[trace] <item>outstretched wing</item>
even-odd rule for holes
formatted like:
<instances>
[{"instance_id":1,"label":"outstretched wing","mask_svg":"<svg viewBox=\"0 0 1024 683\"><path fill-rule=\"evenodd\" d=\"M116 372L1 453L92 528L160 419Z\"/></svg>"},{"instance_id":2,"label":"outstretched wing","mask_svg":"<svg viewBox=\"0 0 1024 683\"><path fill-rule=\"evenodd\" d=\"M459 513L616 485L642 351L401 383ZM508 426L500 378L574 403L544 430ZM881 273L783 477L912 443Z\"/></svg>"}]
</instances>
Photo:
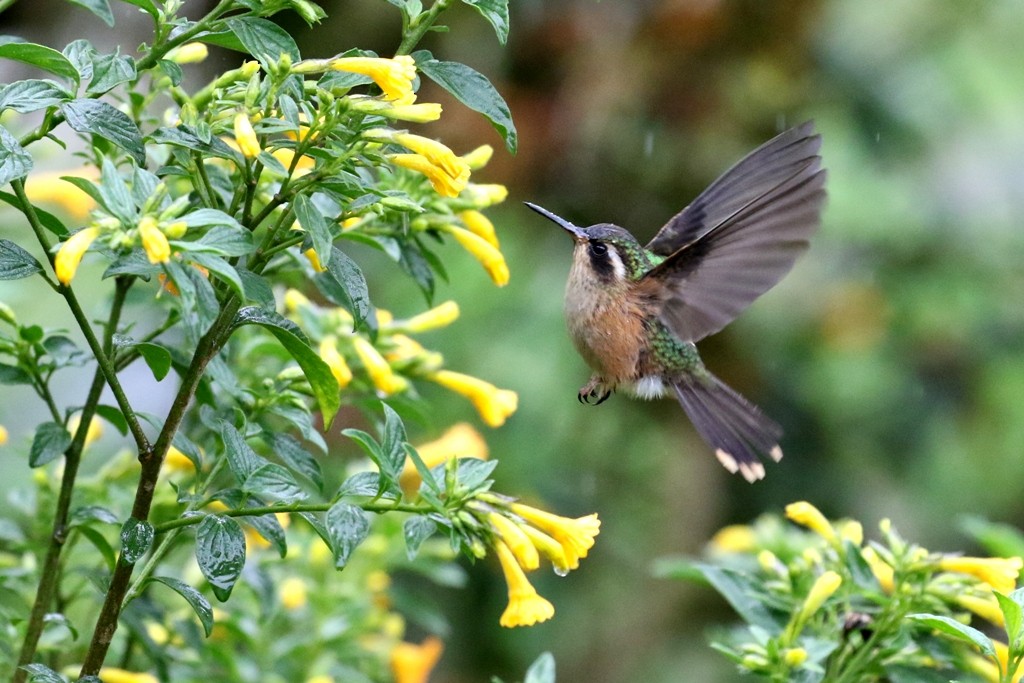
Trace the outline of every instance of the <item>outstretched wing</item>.
<instances>
[{"instance_id":1,"label":"outstretched wing","mask_svg":"<svg viewBox=\"0 0 1024 683\"><path fill-rule=\"evenodd\" d=\"M820 136L813 133L812 121L784 132L751 153L712 184L696 200L662 228L646 248L668 257L644 277L664 280L662 319L683 341L696 341L720 330L763 293L776 284L788 272L818 226L825 197L825 172L821 167Z\"/></svg>"}]
</instances>

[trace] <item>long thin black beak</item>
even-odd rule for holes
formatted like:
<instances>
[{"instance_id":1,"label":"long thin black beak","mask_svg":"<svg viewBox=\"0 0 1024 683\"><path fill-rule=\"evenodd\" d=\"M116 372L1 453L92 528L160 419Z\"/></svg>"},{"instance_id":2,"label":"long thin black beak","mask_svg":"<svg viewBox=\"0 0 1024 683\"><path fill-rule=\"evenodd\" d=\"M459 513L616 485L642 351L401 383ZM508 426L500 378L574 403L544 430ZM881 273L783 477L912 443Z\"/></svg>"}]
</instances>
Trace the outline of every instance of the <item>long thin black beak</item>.
<instances>
[{"instance_id":1,"label":"long thin black beak","mask_svg":"<svg viewBox=\"0 0 1024 683\"><path fill-rule=\"evenodd\" d=\"M571 234L576 239L582 239L584 236L579 227L549 211L535 204L528 202L523 202L526 206L536 212L550 220Z\"/></svg>"}]
</instances>

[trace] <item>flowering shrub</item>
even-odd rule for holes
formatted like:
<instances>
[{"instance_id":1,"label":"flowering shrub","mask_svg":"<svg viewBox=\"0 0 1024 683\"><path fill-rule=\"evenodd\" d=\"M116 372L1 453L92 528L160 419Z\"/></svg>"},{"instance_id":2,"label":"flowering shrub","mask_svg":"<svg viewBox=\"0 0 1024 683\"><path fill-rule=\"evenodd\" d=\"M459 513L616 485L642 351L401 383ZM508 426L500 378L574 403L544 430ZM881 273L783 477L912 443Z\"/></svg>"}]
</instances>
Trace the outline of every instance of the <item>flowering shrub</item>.
<instances>
[{"instance_id":1,"label":"flowering shrub","mask_svg":"<svg viewBox=\"0 0 1024 683\"><path fill-rule=\"evenodd\" d=\"M715 588L746 623L714 636L711 645L734 662L741 671L774 681L841 682L896 681L1018 681L1024 673L1021 664L1024 654L1024 589L1015 590L1024 561L1019 557L971 557L931 552L902 538L888 519L879 523L880 541L865 541L862 525L854 520L829 521L814 505L802 501L787 505L784 515L796 525L788 525L776 515L764 515L751 526L739 525L722 528L709 543L706 563L666 558L658 567L663 574L705 582ZM991 637L984 632L1002 631L1002 636Z\"/></svg>"},{"instance_id":2,"label":"flowering shrub","mask_svg":"<svg viewBox=\"0 0 1024 683\"><path fill-rule=\"evenodd\" d=\"M303 59L291 37L266 17L290 9L312 25L324 16L309 0L223 0L198 21L184 18L180 1L125 0L151 17L154 35L137 56L101 53L83 39L58 50L30 43L4 42L0 54L46 74L0 87L0 112L12 113L0 128L0 198L24 216L17 235L0 241L0 279L40 278L77 324L74 333L35 325L32 311L0 307L0 382L31 386L47 415L21 456L35 472L33 496L15 492L6 515L0 583L24 602L0 612L0 674L14 680L199 681L424 681L444 650L438 634L405 643L407 617L429 627L440 622L427 601L399 611L390 573L400 568L448 585L461 580L455 555L496 556L510 591L501 626L527 626L552 618L555 609L526 578L545 559L561 575L577 567L599 532L598 517L563 518L491 490L494 462L477 430L463 424L420 450L409 444L401 413L430 410L417 393L422 383L436 383L469 399L487 426L499 427L517 410L517 394L448 367L440 353L422 347L416 335L455 323L459 306L448 301L401 320L374 306L362 268L346 251L356 243L380 250L431 299L442 264L432 247L451 238L475 257L498 287L510 279L495 228L483 211L506 198L504 187L476 181L493 152L487 145L460 155L432 137L404 130L442 117L441 105L417 100L419 79L429 78L490 120L511 152L517 136L507 106L485 77L469 67L412 49L453 3L390 2L402 12L402 40L391 58L355 49L329 59ZM337 484L323 466L328 449L322 432L334 429L341 406L359 407L372 429L341 428L366 456ZM161 415L140 412L123 387L121 371L140 362L174 395ZM84 163L57 174L34 171L39 141L74 137L85 143ZM210 44L251 57L194 91L184 86L183 71L206 56ZM492 25L503 43L508 29L507 3L464 1ZM91 381L75 394L53 391L53 380L77 365L93 368ZM542 657L526 676L531 683L554 681L551 658ZM80 3L112 26L107 3ZM104 424L120 435L96 441Z\"/></svg>"}]
</instances>

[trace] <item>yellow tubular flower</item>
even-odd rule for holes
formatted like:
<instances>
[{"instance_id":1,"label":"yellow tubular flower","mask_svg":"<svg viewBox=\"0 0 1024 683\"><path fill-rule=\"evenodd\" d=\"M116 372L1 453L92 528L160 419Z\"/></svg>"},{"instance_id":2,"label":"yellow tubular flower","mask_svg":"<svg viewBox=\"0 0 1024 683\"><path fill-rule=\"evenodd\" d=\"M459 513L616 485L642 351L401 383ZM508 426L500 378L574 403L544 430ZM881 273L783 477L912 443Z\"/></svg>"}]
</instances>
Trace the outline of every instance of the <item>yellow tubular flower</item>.
<instances>
[{"instance_id":1,"label":"yellow tubular flower","mask_svg":"<svg viewBox=\"0 0 1024 683\"><path fill-rule=\"evenodd\" d=\"M326 269L322 264L316 251L312 248L304 250L303 254L310 263L316 273L324 272Z\"/></svg>"},{"instance_id":2,"label":"yellow tubular flower","mask_svg":"<svg viewBox=\"0 0 1024 683\"><path fill-rule=\"evenodd\" d=\"M756 535L754 531L749 525L736 524L724 527L714 534L710 540L709 545L712 551L727 553L741 553L751 551L756 546Z\"/></svg>"},{"instance_id":3,"label":"yellow tubular flower","mask_svg":"<svg viewBox=\"0 0 1024 683\"><path fill-rule=\"evenodd\" d=\"M1024 563L1020 557L1000 558L954 557L943 557L939 562L939 568L944 571L967 574L975 577L1001 593L1008 594L1015 589L1018 576Z\"/></svg>"},{"instance_id":4,"label":"yellow tubular flower","mask_svg":"<svg viewBox=\"0 0 1024 683\"><path fill-rule=\"evenodd\" d=\"M502 568L508 588L509 603L500 619L500 625L507 628L522 626L530 626L550 619L554 614L554 608L551 603L538 594L527 578L512 552L501 540L495 540L494 548Z\"/></svg>"},{"instance_id":5,"label":"yellow tubular flower","mask_svg":"<svg viewBox=\"0 0 1024 683\"><path fill-rule=\"evenodd\" d=\"M54 266L57 279L64 285L68 286L73 278L84 254L92 243L99 236L99 229L95 227L87 227L70 236L61 246L55 257Z\"/></svg>"},{"instance_id":6,"label":"yellow tubular flower","mask_svg":"<svg viewBox=\"0 0 1024 683\"><path fill-rule=\"evenodd\" d=\"M447 370L440 370L431 374L427 378L454 392L467 397L471 401L485 423L492 427L499 427L517 410L518 396L513 390L502 390L483 380L468 375Z\"/></svg>"},{"instance_id":7,"label":"yellow tubular flower","mask_svg":"<svg viewBox=\"0 0 1024 683\"><path fill-rule=\"evenodd\" d=\"M0 446L6 445L9 439L9 433L6 427L0 425Z\"/></svg>"},{"instance_id":8,"label":"yellow tubular flower","mask_svg":"<svg viewBox=\"0 0 1024 683\"><path fill-rule=\"evenodd\" d=\"M260 144L249 117L245 112L238 112L234 119L234 136L239 149L244 156L250 159L258 156L261 150Z\"/></svg>"},{"instance_id":9,"label":"yellow tubular flower","mask_svg":"<svg viewBox=\"0 0 1024 683\"><path fill-rule=\"evenodd\" d=\"M315 166L315 161L311 156L303 155L295 162L295 150L288 148L275 149L271 154L277 160L287 169L291 169L294 161L294 169L291 177L298 178L304 176L312 170Z\"/></svg>"},{"instance_id":10,"label":"yellow tubular flower","mask_svg":"<svg viewBox=\"0 0 1024 683\"><path fill-rule=\"evenodd\" d=\"M332 335L328 335L320 342L319 349L319 354L322 360L328 365L340 388L346 387L350 382L353 376L351 371L343 357L338 350L336 338Z\"/></svg>"},{"instance_id":11,"label":"yellow tubular flower","mask_svg":"<svg viewBox=\"0 0 1024 683\"><path fill-rule=\"evenodd\" d=\"M842 520L836 524L836 529L839 535L842 539L850 541L854 545L859 547L863 541L863 528L861 522L854 520Z\"/></svg>"},{"instance_id":12,"label":"yellow tubular flower","mask_svg":"<svg viewBox=\"0 0 1024 683\"><path fill-rule=\"evenodd\" d=\"M304 580L298 577L288 577L281 581L278 587L278 593L283 607L289 611L295 611L300 609L306 605L308 601L308 591L307 586Z\"/></svg>"},{"instance_id":13,"label":"yellow tubular flower","mask_svg":"<svg viewBox=\"0 0 1024 683\"><path fill-rule=\"evenodd\" d=\"M460 311L458 304L454 301L450 300L408 319L399 326L404 332L417 333L447 327L459 317Z\"/></svg>"},{"instance_id":14,"label":"yellow tubular flower","mask_svg":"<svg viewBox=\"0 0 1024 683\"><path fill-rule=\"evenodd\" d=\"M394 374L390 366L377 349L364 337L355 336L353 342L356 352L372 382L379 391L385 395L391 395L403 391L407 386L406 380L400 376Z\"/></svg>"},{"instance_id":15,"label":"yellow tubular flower","mask_svg":"<svg viewBox=\"0 0 1024 683\"><path fill-rule=\"evenodd\" d=\"M434 165L439 167L452 178L458 178L462 176L468 178L470 170L467 163L444 144L432 139L414 134L401 132L389 135L391 140L424 157Z\"/></svg>"},{"instance_id":16,"label":"yellow tubular flower","mask_svg":"<svg viewBox=\"0 0 1024 683\"><path fill-rule=\"evenodd\" d=\"M458 216L466 228L471 232L484 239L496 248L500 246L493 223L483 214L475 209L459 212Z\"/></svg>"},{"instance_id":17,"label":"yellow tubular flower","mask_svg":"<svg viewBox=\"0 0 1024 683\"><path fill-rule=\"evenodd\" d=\"M137 673L118 668L110 667L101 667L99 674L101 680L105 683L160 683L157 677L148 673Z\"/></svg>"},{"instance_id":18,"label":"yellow tubular flower","mask_svg":"<svg viewBox=\"0 0 1024 683\"><path fill-rule=\"evenodd\" d=\"M193 473L195 470L195 466L191 459L174 446L171 446L168 450L167 454L164 460L163 467L169 472L180 472Z\"/></svg>"},{"instance_id":19,"label":"yellow tubular flower","mask_svg":"<svg viewBox=\"0 0 1024 683\"><path fill-rule=\"evenodd\" d=\"M469 166L471 170L478 170L484 167L491 159L494 151L491 145L485 144L480 146L468 153L463 155L462 158Z\"/></svg>"},{"instance_id":20,"label":"yellow tubular flower","mask_svg":"<svg viewBox=\"0 0 1024 683\"><path fill-rule=\"evenodd\" d=\"M293 313L299 309L310 305L309 299L301 292L292 288L285 290L284 299L284 303L286 312Z\"/></svg>"},{"instance_id":21,"label":"yellow tubular flower","mask_svg":"<svg viewBox=\"0 0 1024 683\"><path fill-rule=\"evenodd\" d=\"M507 198L508 192L507 188L503 185L499 184L468 184L467 189L467 195L475 206L480 209L489 207L502 202Z\"/></svg>"},{"instance_id":22,"label":"yellow tubular flower","mask_svg":"<svg viewBox=\"0 0 1024 683\"><path fill-rule=\"evenodd\" d=\"M831 570L825 572L817 578L810 590L806 599L801 607L798 617L798 621L802 622L815 613L824 603L842 585L842 577L837 573Z\"/></svg>"},{"instance_id":23,"label":"yellow tubular flower","mask_svg":"<svg viewBox=\"0 0 1024 683\"><path fill-rule=\"evenodd\" d=\"M480 262L488 273L495 285L502 287L508 283L510 275L507 264L502 253L485 239L465 229L454 226L447 226L446 230L475 258Z\"/></svg>"},{"instance_id":24,"label":"yellow tubular flower","mask_svg":"<svg viewBox=\"0 0 1024 683\"><path fill-rule=\"evenodd\" d=\"M444 649L443 642L437 636L429 636L419 645L406 642L399 642L393 649L390 656L390 663L395 683L427 683L431 672L439 661Z\"/></svg>"},{"instance_id":25,"label":"yellow tubular flower","mask_svg":"<svg viewBox=\"0 0 1024 683\"><path fill-rule=\"evenodd\" d=\"M30 174L25 180L25 194L32 203L56 204L77 222L84 221L97 204L93 198L75 185L61 179L62 176L81 177L98 181L99 173L95 168L84 168L84 169L64 171L53 171Z\"/></svg>"},{"instance_id":26,"label":"yellow tubular flower","mask_svg":"<svg viewBox=\"0 0 1024 683\"><path fill-rule=\"evenodd\" d=\"M576 569L579 565L579 560L586 557L589 551L595 544L595 538L600 532L600 521L596 513L575 519L563 517L519 503L513 503L510 510L532 525L549 535L562 545L569 569Z\"/></svg>"},{"instance_id":27,"label":"yellow tubular flower","mask_svg":"<svg viewBox=\"0 0 1024 683\"><path fill-rule=\"evenodd\" d=\"M399 55L392 59L365 57L341 57L330 60L329 67L335 70L361 74L369 77L380 87L386 100L394 101L400 104L410 104L414 101L413 82L416 77L415 61L410 55Z\"/></svg>"},{"instance_id":28,"label":"yellow tubular flower","mask_svg":"<svg viewBox=\"0 0 1024 683\"><path fill-rule=\"evenodd\" d=\"M999 605L998 601L990 591L986 597L982 597L975 595L964 594L956 595L954 598L955 603L988 621L1000 627L1005 627L1005 618Z\"/></svg>"},{"instance_id":29,"label":"yellow tubular flower","mask_svg":"<svg viewBox=\"0 0 1024 683\"><path fill-rule=\"evenodd\" d=\"M501 514L491 513L486 517L498 535L513 554L523 569L527 571L533 571L539 567L539 553L521 526Z\"/></svg>"},{"instance_id":30,"label":"yellow tubular flower","mask_svg":"<svg viewBox=\"0 0 1024 683\"><path fill-rule=\"evenodd\" d=\"M349 105L353 110L367 114L383 116L391 119L419 123L433 122L439 119L442 113L442 106L437 103L396 104L392 102L382 102L374 98L353 96L349 98Z\"/></svg>"},{"instance_id":31,"label":"yellow tubular flower","mask_svg":"<svg viewBox=\"0 0 1024 683\"><path fill-rule=\"evenodd\" d=\"M806 527L817 533L831 543L836 542L837 536L832 526L820 511L807 501L799 501L786 506L785 511L786 517L796 523Z\"/></svg>"},{"instance_id":32,"label":"yellow tubular flower","mask_svg":"<svg viewBox=\"0 0 1024 683\"><path fill-rule=\"evenodd\" d=\"M165 58L179 65L197 63L201 62L207 58L208 54L208 48L204 43L198 42L191 42L182 45L168 52Z\"/></svg>"},{"instance_id":33,"label":"yellow tubular flower","mask_svg":"<svg viewBox=\"0 0 1024 683\"><path fill-rule=\"evenodd\" d=\"M165 263L169 262L171 250L167 238L159 228L155 219L151 216L143 216L138 225L139 236L143 247L151 264Z\"/></svg>"},{"instance_id":34,"label":"yellow tubular flower","mask_svg":"<svg viewBox=\"0 0 1024 683\"><path fill-rule=\"evenodd\" d=\"M429 159L419 154L392 154L387 156L395 165L421 173L427 177L435 191L444 196L453 198L458 196L467 184L469 175L468 166L465 175L454 177L445 172L443 168L431 163Z\"/></svg>"},{"instance_id":35,"label":"yellow tubular flower","mask_svg":"<svg viewBox=\"0 0 1024 683\"><path fill-rule=\"evenodd\" d=\"M885 593L890 594L893 592L895 586L894 579L894 571L892 567L881 558L871 546L861 549L862 556L869 566L876 579L879 583Z\"/></svg>"}]
</instances>

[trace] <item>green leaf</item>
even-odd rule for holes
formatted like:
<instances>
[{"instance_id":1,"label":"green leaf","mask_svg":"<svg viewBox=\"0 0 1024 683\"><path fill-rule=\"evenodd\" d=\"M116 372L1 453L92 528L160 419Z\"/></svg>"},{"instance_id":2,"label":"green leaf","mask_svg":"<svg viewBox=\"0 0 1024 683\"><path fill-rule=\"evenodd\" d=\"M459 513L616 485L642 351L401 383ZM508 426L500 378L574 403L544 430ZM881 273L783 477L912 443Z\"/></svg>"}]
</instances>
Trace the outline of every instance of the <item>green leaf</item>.
<instances>
[{"instance_id":1,"label":"green leaf","mask_svg":"<svg viewBox=\"0 0 1024 683\"><path fill-rule=\"evenodd\" d=\"M112 425L123 435L127 435L128 431L128 424L123 414L120 409L114 406L103 404L96 406L96 413L105 420Z\"/></svg>"},{"instance_id":2,"label":"green leaf","mask_svg":"<svg viewBox=\"0 0 1024 683\"><path fill-rule=\"evenodd\" d=\"M51 213L37 207L35 207L35 213L45 228L53 234L63 239L67 236L68 230L58 218ZM15 195L5 192L0 192L0 200L12 206L20 211L23 207L20 201ZM0 151L0 157L2 157L2 151Z\"/></svg>"},{"instance_id":3,"label":"green leaf","mask_svg":"<svg viewBox=\"0 0 1024 683\"><path fill-rule=\"evenodd\" d=\"M330 538L335 560L336 568L341 569L345 567L354 549L365 539L369 532L369 520L366 513L357 506L342 502L338 502L329 509L325 516L325 526Z\"/></svg>"},{"instance_id":4,"label":"green leaf","mask_svg":"<svg viewBox=\"0 0 1024 683\"><path fill-rule=\"evenodd\" d=\"M125 179L109 156L104 156L102 160L100 184L96 188L100 196L100 203L106 208L125 225L134 225L137 221L139 212L134 201L131 191Z\"/></svg>"},{"instance_id":5,"label":"green leaf","mask_svg":"<svg viewBox=\"0 0 1024 683\"><path fill-rule=\"evenodd\" d=\"M503 45L506 43L509 32L509 17L508 0L461 0L466 4L471 6L479 12L483 17L489 21L494 29L499 41Z\"/></svg>"},{"instance_id":6,"label":"green leaf","mask_svg":"<svg viewBox=\"0 0 1024 683\"><path fill-rule=\"evenodd\" d=\"M191 260L196 264L205 268L215 277L230 286L234 293L241 299L245 300L245 292L243 282L238 273L233 266L224 259L214 254L198 253L191 254Z\"/></svg>"},{"instance_id":7,"label":"green leaf","mask_svg":"<svg viewBox=\"0 0 1024 683\"><path fill-rule=\"evenodd\" d=\"M132 348L138 352L152 372L158 382L164 380L172 365L172 358L170 352L163 346L149 342L138 342L128 337L116 335L113 340L116 347L120 349Z\"/></svg>"},{"instance_id":8,"label":"green leaf","mask_svg":"<svg viewBox=\"0 0 1024 683\"><path fill-rule=\"evenodd\" d=\"M189 603L203 627L206 637L211 636L214 620L212 607L205 597L198 590L186 583L174 578L168 577L154 576L149 580L161 583L175 591Z\"/></svg>"},{"instance_id":9,"label":"green leaf","mask_svg":"<svg viewBox=\"0 0 1024 683\"><path fill-rule=\"evenodd\" d=\"M367 282L359 266L341 250L332 246L330 261L326 271L317 274L314 281L321 293L330 301L347 309L353 316L357 326L362 326L369 320L373 310L369 297Z\"/></svg>"},{"instance_id":10,"label":"green leaf","mask_svg":"<svg viewBox=\"0 0 1024 683\"><path fill-rule=\"evenodd\" d=\"M937 630L942 633L972 644L979 648L984 655L995 657L995 650L991 639L979 630L959 622L949 617L930 614L910 614L907 618L920 623L927 627Z\"/></svg>"},{"instance_id":11,"label":"green leaf","mask_svg":"<svg viewBox=\"0 0 1024 683\"><path fill-rule=\"evenodd\" d=\"M975 516L969 516L959 520L959 526L969 534L993 556L1002 557L1024 556L1024 532L1009 524L994 522Z\"/></svg>"},{"instance_id":12,"label":"green leaf","mask_svg":"<svg viewBox=\"0 0 1024 683\"><path fill-rule=\"evenodd\" d=\"M381 486L382 482L380 473L375 471L362 471L354 474L347 478L340 486L335 494L335 498L339 499L348 496L358 496L377 497L381 495Z\"/></svg>"},{"instance_id":13,"label":"green leaf","mask_svg":"<svg viewBox=\"0 0 1024 683\"><path fill-rule=\"evenodd\" d=\"M292 470L296 471L311 481L319 490L323 491L324 479L320 465L314 457L304 449L298 440L286 434L265 431L261 436L270 447L274 454L288 465Z\"/></svg>"},{"instance_id":14,"label":"green leaf","mask_svg":"<svg viewBox=\"0 0 1024 683\"><path fill-rule=\"evenodd\" d=\"M1008 638L1008 642L1012 648L1017 640L1021 635L1022 624L1024 624L1024 613L1021 606L1013 597L1009 597L997 591L993 591L1003 615L1004 616L1005 628Z\"/></svg>"},{"instance_id":15,"label":"green leaf","mask_svg":"<svg viewBox=\"0 0 1024 683\"><path fill-rule=\"evenodd\" d=\"M15 243L5 239L0 239L0 280L9 280L27 277L43 271L42 267L39 263L31 254Z\"/></svg>"},{"instance_id":16,"label":"green leaf","mask_svg":"<svg viewBox=\"0 0 1024 683\"><path fill-rule=\"evenodd\" d=\"M325 217L308 197L304 195L297 195L292 202L292 206L299 224L312 240L313 248L319 258L321 266L328 267L332 256L332 248L333 236L330 222Z\"/></svg>"},{"instance_id":17,"label":"green leaf","mask_svg":"<svg viewBox=\"0 0 1024 683\"><path fill-rule=\"evenodd\" d=\"M246 550L244 533L236 521L228 517L209 515L197 527L195 556L200 569L210 584L217 599L223 602L227 600L245 564Z\"/></svg>"},{"instance_id":18,"label":"green leaf","mask_svg":"<svg viewBox=\"0 0 1024 683\"><path fill-rule=\"evenodd\" d=\"M113 27L115 22L108 0L69 0L71 3L87 9L103 21L109 27Z\"/></svg>"},{"instance_id":19,"label":"green leaf","mask_svg":"<svg viewBox=\"0 0 1024 683\"><path fill-rule=\"evenodd\" d=\"M253 307L247 307L240 310L236 317L235 326L246 324L257 324L272 333L293 358L302 370L316 399L324 421L325 429L329 428L340 406L340 391L339 386L329 367L308 344L308 342L295 325L275 312Z\"/></svg>"},{"instance_id":20,"label":"green leaf","mask_svg":"<svg viewBox=\"0 0 1024 683\"><path fill-rule=\"evenodd\" d=\"M264 277L243 268L236 268L236 271L241 279L245 293L245 300L250 301L262 308L267 309L273 309L276 305L276 300L272 289L268 280Z\"/></svg>"},{"instance_id":21,"label":"green leaf","mask_svg":"<svg viewBox=\"0 0 1024 683\"><path fill-rule=\"evenodd\" d=\"M109 572L111 572L115 569L117 560L116 552L103 534L96 529L88 526L80 526L75 529L80 534L93 545L103 558Z\"/></svg>"},{"instance_id":22,"label":"green leaf","mask_svg":"<svg viewBox=\"0 0 1024 683\"><path fill-rule=\"evenodd\" d=\"M72 437L62 425L56 422L46 422L39 425L37 429L30 449L29 460L30 466L34 468L44 465L62 455L71 444Z\"/></svg>"},{"instance_id":23,"label":"green leaf","mask_svg":"<svg viewBox=\"0 0 1024 683\"><path fill-rule=\"evenodd\" d=\"M484 115L503 138L509 152L515 154L517 147L517 134L508 105L486 77L463 63L434 60L427 51L419 51L413 55L421 72L449 92L467 107Z\"/></svg>"},{"instance_id":24,"label":"green leaf","mask_svg":"<svg viewBox=\"0 0 1024 683\"><path fill-rule=\"evenodd\" d=\"M75 527L87 524L94 521L106 524L117 524L120 520L113 512L106 508L96 505L87 505L75 509L70 516L69 527Z\"/></svg>"},{"instance_id":25,"label":"green leaf","mask_svg":"<svg viewBox=\"0 0 1024 683\"><path fill-rule=\"evenodd\" d=\"M459 458L457 464L457 479L460 485L468 489L473 490L478 489L485 484L497 465L497 460L484 460L476 458L467 457L465 458Z\"/></svg>"},{"instance_id":26,"label":"green leaf","mask_svg":"<svg viewBox=\"0 0 1024 683\"><path fill-rule=\"evenodd\" d=\"M73 81L77 87L80 77L78 71L67 57L52 48L37 44L25 42L8 42L0 46L0 57L17 61L37 67L53 74Z\"/></svg>"},{"instance_id":27,"label":"green leaf","mask_svg":"<svg viewBox=\"0 0 1024 683\"><path fill-rule=\"evenodd\" d=\"M217 137L205 141L186 126L180 126L176 128L159 128L148 136L153 143L170 145L196 151L207 156L229 159L241 159L241 155L233 150ZM205 209L199 211L214 211L211 209Z\"/></svg>"},{"instance_id":28,"label":"green leaf","mask_svg":"<svg viewBox=\"0 0 1024 683\"><path fill-rule=\"evenodd\" d=\"M220 435L224 444L228 465L238 482L242 485L256 470L270 462L256 453L247 443L242 435L234 426L227 422L220 422Z\"/></svg>"},{"instance_id":29,"label":"green leaf","mask_svg":"<svg viewBox=\"0 0 1024 683\"><path fill-rule=\"evenodd\" d=\"M556 671L555 660L553 656L550 652L544 652L531 664L526 673L524 683L555 683L556 679Z\"/></svg>"},{"instance_id":30,"label":"green leaf","mask_svg":"<svg viewBox=\"0 0 1024 683\"><path fill-rule=\"evenodd\" d=\"M156 533L151 523L133 518L128 519L122 528L120 536L122 549L122 559L129 564L134 564L148 552L152 545Z\"/></svg>"},{"instance_id":31,"label":"green leaf","mask_svg":"<svg viewBox=\"0 0 1024 683\"><path fill-rule=\"evenodd\" d=\"M22 368L8 364L0 363L0 384L32 384L32 377Z\"/></svg>"},{"instance_id":32,"label":"green leaf","mask_svg":"<svg viewBox=\"0 0 1024 683\"><path fill-rule=\"evenodd\" d=\"M293 38L283 29L276 24L266 19L255 17L247 16L228 19L226 23L230 30L238 39L249 53L259 61L264 70L269 71L278 64L282 54L287 54L291 59L293 63L300 61L301 57L299 50Z\"/></svg>"},{"instance_id":33,"label":"green leaf","mask_svg":"<svg viewBox=\"0 0 1024 683\"><path fill-rule=\"evenodd\" d=\"M0 111L8 109L21 113L27 113L54 106L74 97L71 93L55 82L47 79L27 79L8 84L0 88Z\"/></svg>"},{"instance_id":34,"label":"green leaf","mask_svg":"<svg viewBox=\"0 0 1024 683\"><path fill-rule=\"evenodd\" d=\"M154 20L158 20L160 16L159 10L152 0L120 0L126 3L140 8L152 16Z\"/></svg>"},{"instance_id":35,"label":"green leaf","mask_svg":"<svg viewBox=\"0 0 1024 683\"><path fill-rule=\"evenodd\" d=\"M29 673L27 683L65 683L64 679L58 674L47 666L40 664L29 664L19 667Z\"/></svg>"},{"instance_id":36,"label":"green leaf","mask_svg":"<svg viewBox=\"0 0 1024 683\"><path fill-rule=\"evenodd\" d=\"M137 78L135 62L130 56L121 55L119 53L95 56L93 60L93 76L86 90L86 94L99 95L107 92L120 84L132 81Z\"/></svg>"},{"instance_id":37,"label":"green leaf","mask_svg":"<svg viewBox=\"0 0 1024 683\"><path fill-rule=\"evenodd\" d=\"M274 514L263 514L240 517L240 521L248 524L254 528L261 536L273 545L283 559L287 554L287 545L285 531ZM256 501L249 501L250 505L256 505Z\"/></svg>"},{"instance_id":38,"label":"green leaf","mask_svg":"<svg viewBox=\"0 0 1024 683\"><path fill-rule=\"evenodd\" d=\"M437 526L435 522L424 516L419 515L407 518L403 524L403 536L405 541L407 556L410 561L414 560L423 542L436 532Z\"/></svg>"},{"instance_id":39,"label":"green leaf","mask_svg":"<svg viewBox=\"0 0 1024 683\"><path fill-rule=\"evenodd\" d=\"M130 154L139 166L143 166L145 162L145 153L141 133L135 123L125 114L106 103L91 99L77 99L60 105L69 126L74 130L80 133L94 134L120 147Z\"/></svg>"},{"instance_id":40,"label":"green leaf","mask_svg":"<svg viewBox=\"0 0 1024 683\"><path fill-rule=\"evenodd\" d=\"M193 253L207 253L215 255L233 257L246 255L252 252L254 248L251 234L240 226L236 228L225 225L218 225L209 230L197 240L191 241L171 240L170 243L177 248Z\"/></svg>"},{"instance_id":41,"label":"green leaf","mask_svg":"<svg viewBox=\"0 0 1024 683\"><path fill-rule=\"evenodd\" d=\"M407 457L412 461L420 477L423 484L428 489L436 494L441 494L441 487L438 482L417 451L411 444L406 443L404 446Z\"/></svg>"},{"instance_id":42,"label":"green leaf","mask_svg":"<svg viewBox=\"0 0 1024 683\"><path fill-rule=\"evenodd\" d=\"M268 463L256 469L243 483L242 490L246 493L268 498L288 503L304 499L308 497L288 470L279 464Z\"/></svg>"},{"instance_id":43,"label":"green leaf","mask_svg":"<svg viewBox=\"0 0 1024 683\"><path fill-rule=\"evenodd\" d=\"M372 461L377 465L378 469L382 469L385 467L382 449L373 436L361 430L354 428L348 428L341 431L341 434L356 441Z\"/></svg>"},{"instance_id":44,"label":"green leaf","mask_svg":"<svg viewBox=\"0 0 1024 683\"><path fill-rule=\"evenodd\" d=\"M406 452L404 446L406 439L406 433L404 424L398 414L388 404L384 403L383 408L385 419L383 433L382 450L384 471L389 479L396 479L404 467L406 458Z\"/></svg>"},{"instance_id":45,"label":"green leaf","mask_svg":"<svg viewBox=\"0 0 1024 683\"><path fill-rule=\"evenodd\" d=\"M693 565L713 587L720 593L746 623L765 629L771 634L779 634L782 629L782 623L769 612L763 601L763 597L757 581L739 571L698 563Z\"/></svg>"},{"instance_id":46,"label":"green leaf","mask_svg":"<svg viewBox=\"0 0 1024 683\"><path fill-rule=\"evenodd\" d=\"M6 185L12 181L25 178L33 167L33 161L31 155L23 149L16 138L8 132L5 127L0 126L0 186ZM21 205L20 201L14 205L20 209Z\"/></svg>"},{"instance_id":47,"label":"green leaf","mask_svg":"<svg viewBox=\"0 0 1024 683\"><path fill-rule=\"evenodd\" d=\"M62 55L66 57L71 63L81 79L88 79L92 77L93 59L97 53L95 49L89 41L84 39L78 39L72 41L66 45L62 51Z\"/></svg>"},{"instance_id":48,"label":"green leaf","mask_svg":"<svg viewBox=\"0 0 1024 683\"><path fill-rule=\"evenodd\" d=\"M189 228L202 227L216 227L221 226L229 228L236 232L246 232L245 228L234 218L225 212L215 209L203 208L191 212L182 216L180 220L184 221ZM251 245L251 237L249 242Z\"/></svg>"}]
</instances>

